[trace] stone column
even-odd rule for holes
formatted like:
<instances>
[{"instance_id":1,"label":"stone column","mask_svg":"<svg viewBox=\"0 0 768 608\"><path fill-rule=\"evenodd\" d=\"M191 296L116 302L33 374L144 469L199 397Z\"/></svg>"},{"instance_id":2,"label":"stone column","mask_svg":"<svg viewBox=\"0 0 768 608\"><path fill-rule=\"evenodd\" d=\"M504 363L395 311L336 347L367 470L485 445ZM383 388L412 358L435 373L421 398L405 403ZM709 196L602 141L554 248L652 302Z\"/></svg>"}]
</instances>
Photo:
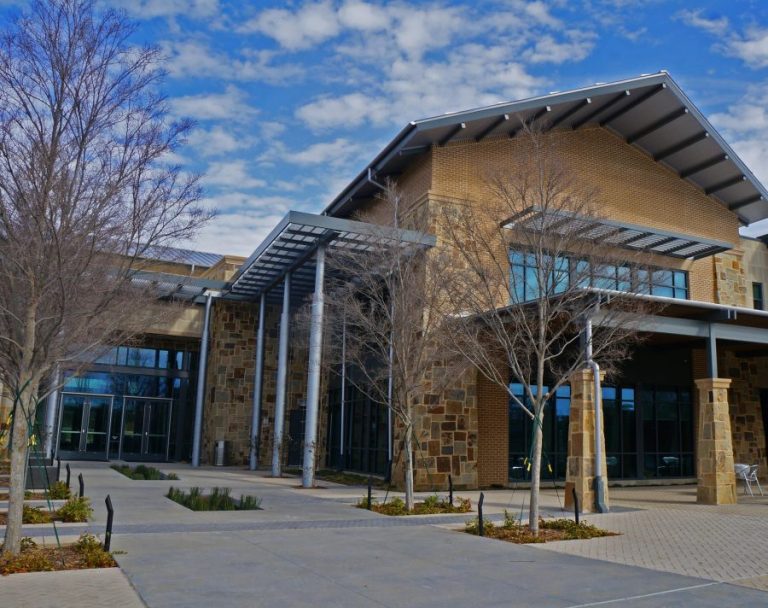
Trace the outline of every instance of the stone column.
<instances>
[{"instance_id":1,"label":"stone column","mask_svg":"<svg viewBox=\"0 0 768 608\"><path fill-rule=\"evenodd\" d=\"M571 401L570 405L568 450L565 495L565 507L573 509L573 489L575 488L581 512L593 512L595 508L594 478L595 446L594 432L595 411L593 375L591 369L582 369L573 374L571 378ZM605 457L604 432L601 438L603 449L602 475L607 485L607 471ZM609 507L609 492L606 484L605 493L605 504Z\"/></svg>"},{"instance_id":2,"label":"stone column","mask_svg":"<svg viewBox=\"0 0 768 608\"><path fill-rule=\"evenodd\" d=\"M728 389L731 383L731 379L713 378L695 379L699 395L699 408L697 450L697 502L705 504L736 504L736 487L728 395Z\"/></svg>"}]
</instances>

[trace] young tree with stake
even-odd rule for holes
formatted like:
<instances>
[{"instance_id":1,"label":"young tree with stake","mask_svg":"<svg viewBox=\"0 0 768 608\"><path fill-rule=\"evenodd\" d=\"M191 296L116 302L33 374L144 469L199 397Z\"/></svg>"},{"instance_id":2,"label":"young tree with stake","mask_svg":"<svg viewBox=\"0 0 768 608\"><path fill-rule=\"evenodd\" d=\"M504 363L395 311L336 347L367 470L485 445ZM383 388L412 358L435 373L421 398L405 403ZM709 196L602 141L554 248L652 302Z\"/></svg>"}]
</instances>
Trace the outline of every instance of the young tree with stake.
<instances>
[{"instance_id":1,"label":"young tree with stake","mask_svg":"<svg viewBox=\"0 0 768 608\"><path fill-rule=\"evenodd\" d=\"M97 9L91 0L34 0L2 35L0 57L0 379L15 395L12 438L9 512L3 551L19 552L30 421L34 421L42 387L55 365L71 366L95 356L106 346L138 334L156 321L156 294L150 286L134 279L153 249L189 238L210 215L197 204L200 195L197 178L163 162L189 129L188 122L173 123L167 119L166 104L157 91L161 78L159 49L133 45L130 39L135 27L119 12Z\"/></svg>"}]
</instances>

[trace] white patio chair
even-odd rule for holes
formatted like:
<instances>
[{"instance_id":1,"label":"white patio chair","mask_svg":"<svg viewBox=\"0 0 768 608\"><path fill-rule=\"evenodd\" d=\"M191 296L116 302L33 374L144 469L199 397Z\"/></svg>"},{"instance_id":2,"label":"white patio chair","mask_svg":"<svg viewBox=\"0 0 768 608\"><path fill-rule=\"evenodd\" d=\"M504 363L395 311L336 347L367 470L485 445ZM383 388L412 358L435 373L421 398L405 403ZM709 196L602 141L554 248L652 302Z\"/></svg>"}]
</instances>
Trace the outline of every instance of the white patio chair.
<instances>
[{"instance_id":1,"label":"white patio chair","mask_svg":"<svg viewBox=\"0 0 768 608\"><path fill-rule=\"evenodd\" d=\"M756 485L762 497L764 494L758 478L758 465L735 464L734 468L736 479L744 481L744 494L749 493L750 496L754 496L752 488L752 484Z\"/></svg>"},{"instance_id":2,"label":"white patio chair","mask_svg":"<svg viewBox=\"0 0 768 608\"><path fill-rule=\"evenodd\" d=\"M735 476L737 481L740 480L744 482L744 494L746 495L748 491L750 495L753 495L749 479L750 473L750 465L736 463L734 467Z\"/></svg>"},{"instance_id":3,"label":"white patio chair","mask_svg":"<svg viewBox=\"0 0 768 608\"><path fill-rule=\"evenodd\" d=\"M760 493L761 496L764 496L764 494L758 478L758 465L752 465L749 469L748 476L746 482L750 488L750 494L754 495L751 490L751 484L755 484Z\"/></svg>"}]
</instances>

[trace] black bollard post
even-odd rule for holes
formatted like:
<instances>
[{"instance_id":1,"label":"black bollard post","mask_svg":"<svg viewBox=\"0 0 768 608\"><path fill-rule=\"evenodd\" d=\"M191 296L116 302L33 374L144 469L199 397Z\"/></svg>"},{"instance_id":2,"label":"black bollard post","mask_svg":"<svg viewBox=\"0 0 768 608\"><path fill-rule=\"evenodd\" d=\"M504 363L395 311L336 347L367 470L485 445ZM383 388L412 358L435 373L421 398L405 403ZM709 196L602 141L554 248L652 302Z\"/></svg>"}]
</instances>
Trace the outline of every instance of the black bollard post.
<instances>
[{"instance_id":1,"label":"black bollard post","mask_svg":"<svg viewBox=\"0 0 768 608\"><path fill-rule=\"evenodd\" d=\"M572 493L573 497L574 507L575 522L578 526L579 524L579 502L577 493L575 488L572 488Z\"/></svg>"},{"instance_id":2,"label":"black bollard post","mask_svg":"<svg viewBox=\"0 0 768 608\"><path fill-rule=\"evenodd\" d=\"M481 492L479 497L478 506L478 532L479 536L484 536L484 529L483 510L484 494L485 493Z\"/></svg>"},{"instance_id":3,"label":"black bollard post","mask_svg":"<svg viewBox=\"0 0 768 608\"><path fill-rule=\"evenodd\" d=\"M109 552L111 543L114 510L112 504L110 495L107 495L105 502L108 514L106 526L105 538L104 543L104 550Z\"/></svg>"},{"instance_id":4,"label":"black bollard post","mask_svg":"<svg viewBox=\"0 0 768 608\"><path fill-rule=\"evenodd\" d=\"M449 502L452 507L454 502L453 497L453 490L452 477L449 473L448 477L449 491Z\"/></svg>"},{"instance_id":5,"label":"black bollard post","mask_svg":"<svg viewBox=\"0 0 768 608\"><path fill-rule=\"evenodd\" d=\"M367 508L368 510L372 510L372 476L369 475L367 489Z\"/></svg>"},{"instance_id":6,"label":"black bollard post","mask_svg":"<svg viewBox=\"0 0 768 608\"><path fill-rule=\"evenodd\" d=\"M66 466L66 483L68 490L70 487L70 485L71 471L69 463L67 463Z\"/></svg>"},{"instance_id":7,"label":"black bollard post","mask_svg":"<svg viewBox=\"0 0 768 608\"><path fill-rule=\"evenodd\" d=\"M60 481L61 465L61 458L57 456L57 462L56 481L58 482Z\"/></svg>"},{"instance_id":8,"label":"black bollard post","mask_svg":"<svg viewBox=\"0 0 768 608\"><path fill-rule=\"evenodd\" d=\"M81 472L78 476L79 486L79 497L84 497L84 481L82 473Z\"/></svg>"}]
</instances>

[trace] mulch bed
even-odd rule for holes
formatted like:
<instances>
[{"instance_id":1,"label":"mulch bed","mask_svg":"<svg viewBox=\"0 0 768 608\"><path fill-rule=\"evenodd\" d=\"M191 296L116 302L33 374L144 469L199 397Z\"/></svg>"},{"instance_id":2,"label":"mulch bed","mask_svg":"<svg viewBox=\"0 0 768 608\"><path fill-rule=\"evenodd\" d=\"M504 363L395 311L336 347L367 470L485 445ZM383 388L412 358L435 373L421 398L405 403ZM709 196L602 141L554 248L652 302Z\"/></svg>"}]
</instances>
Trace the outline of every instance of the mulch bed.
<instances>
[{"instance_id":1,"label":"mulch bed","mask_svg":"<svg viewBox=\"0 0 768 608\"><path fill-rule=\"evenodd\" d=\"M518 544L534 544L567 540L581 540L612 536L617 536L618 533L607 531L582 521L577 525L575 521L566 519L540 520L538 536L534 536L527 525L523 525L514 520L506 519L504 523L499 526L487 521L483 523L484 536ZM478 521L467 522L464 532L474 535L478 535Z\"/></svg>"},{"instance_id":2,"label":"mulch bed","mask_svg":"<svg viewBox=\"0 0 768 608\"><path fill-rule=\"evenodd\" d=\"M435 497L431 497L423 502L415 502L413 510L407 511L403 500L399 498L394 498L387 502L379 504L373 499L370 510L381 514L395 516L467 513L471 511L471 503L470 499L465 499L458 496L452 505L448 500ZM368 509L367 497L362 499L356 506L357 508Z\"/></svg>"},{"instance_id":3,"label":"mulch bed","mask_svg":"<svg viewBox=\"0 0 768 608\"><path fill-rule=\"evenodd\" d=\"M90 541L83 544L82 539L77 544L59 547L38 547L31 543L24 547L19 555L12 556L0 554L0 575L19 573L117 567L117 564L111 554L103 550L98 542ZM34 605L34 593L30 592L30 605Z\"/></svg>"}]
</instances>

